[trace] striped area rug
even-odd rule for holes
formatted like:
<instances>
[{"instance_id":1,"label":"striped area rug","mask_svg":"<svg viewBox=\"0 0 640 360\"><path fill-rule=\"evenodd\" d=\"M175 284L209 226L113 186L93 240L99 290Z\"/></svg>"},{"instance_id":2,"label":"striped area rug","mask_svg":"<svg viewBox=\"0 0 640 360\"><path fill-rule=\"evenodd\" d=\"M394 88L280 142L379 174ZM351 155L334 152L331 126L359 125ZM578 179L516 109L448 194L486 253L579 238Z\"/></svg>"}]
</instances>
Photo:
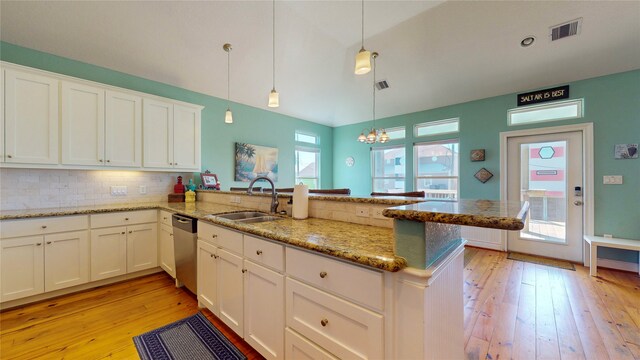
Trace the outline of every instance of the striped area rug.
<instances>
[{"instance_id":1,"label":"striped area rug","mask_svg":"<svg viewBox=\"0 0 640 360\"><path fill-rule=\"evenodd\" d=\"M146 360L162 360L166 359L185 360L197 359L202 360L210 359L221 360L247 360L245 356L216 328L200 313L132 338L141 359Z\"/></svg>"}]
</instances>

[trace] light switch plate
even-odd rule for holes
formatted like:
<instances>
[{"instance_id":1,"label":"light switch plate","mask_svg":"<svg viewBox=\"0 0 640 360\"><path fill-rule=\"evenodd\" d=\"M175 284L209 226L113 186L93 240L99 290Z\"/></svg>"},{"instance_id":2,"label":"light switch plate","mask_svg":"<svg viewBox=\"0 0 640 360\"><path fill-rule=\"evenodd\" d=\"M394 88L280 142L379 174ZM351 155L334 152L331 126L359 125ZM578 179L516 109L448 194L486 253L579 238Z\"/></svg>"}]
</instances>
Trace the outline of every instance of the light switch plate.
<instances>
[{"instance_id":1,"label":"light switch plate","mask_svg":"<svg viewBox=\"0 0 640 360\"><path fill-rule=\"evenodd\" d=\"M139 188L139 194L147 194L147 189L146 185L140 185Z\"/></svg>"},{"instance_id":2,"label":"light switch plate","mask_svg":"<svg viewBox=\"0 0 640 360\"><path fill-rule=\"evenodd\" d=\"M603 184L610 185L616 184L617 185L623 184L623 176L619 175L606 175L608 176L603 176Z\"/></svg>"},{"instance_id":3,"label":"light switch plate","mask_svg":"<svg viewBox=\"0 0 640 360\"><path fill-rule=\"evenodd\" d=\"M128 192L127 190L127 186L111 186L110 188L112 197L113 196L126 196Z\"/></svg>"}]
</instances>

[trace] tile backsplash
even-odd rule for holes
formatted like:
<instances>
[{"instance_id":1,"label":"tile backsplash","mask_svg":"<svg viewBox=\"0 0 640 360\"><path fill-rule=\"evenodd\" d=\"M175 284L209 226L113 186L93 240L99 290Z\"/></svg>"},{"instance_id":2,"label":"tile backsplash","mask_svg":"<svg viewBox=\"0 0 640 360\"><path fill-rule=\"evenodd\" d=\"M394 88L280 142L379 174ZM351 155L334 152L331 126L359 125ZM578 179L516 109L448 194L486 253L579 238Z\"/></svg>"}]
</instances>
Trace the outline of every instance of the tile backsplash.
<instances>
[{"instance_id":1,"label":"tile backsplash","mask_svg":"<svg viewBox=\"0 0 640 360\"><path fill-rule=\"evenodd\" d=\"M183 176L183 183L188 184L188 179L193 177L193 173L179 173L101 170L57 170L35 169L12 169L2 168L0 172L0 210L9 210L77 206L86 206L121 203L160 201L166 201L168 193L173 192L173 186L176 182L177 176ZM121 196L111 196L111 186L127 186L127 195ZM146 194L140 194L138 189L141 185L146 187Z\"/></svg>"}]
</instances>

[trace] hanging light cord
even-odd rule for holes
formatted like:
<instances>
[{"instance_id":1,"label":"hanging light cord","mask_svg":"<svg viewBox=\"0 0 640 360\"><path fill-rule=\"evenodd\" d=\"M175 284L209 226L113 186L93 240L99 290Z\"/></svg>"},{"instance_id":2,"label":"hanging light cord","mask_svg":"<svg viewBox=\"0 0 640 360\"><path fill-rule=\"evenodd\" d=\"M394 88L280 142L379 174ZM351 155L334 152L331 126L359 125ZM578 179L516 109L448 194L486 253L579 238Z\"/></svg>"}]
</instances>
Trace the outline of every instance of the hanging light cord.
<instances>
[{"instance_id":1,"label":"hanging light cord","mask_svg":"<svg viewBox=\"0 0 640 360\"><path fill-rule=\"evenodd\" d=\"M275 90L275 0L273 0L273 25L272 23L273 29L273 64L272 62L273 70L273 90Z\"/></svg>"},{"instance_id":2,"label":"hanging light cord","mask_svg":"<svg viewBox=\"0 0 640 360\"><path fill-rule=\"evenodd\" d=\"M375 84L376 78L376 57L378 56L373 56L373 85L372 89L373 93L373 112L372 110L373 116L373 125L376 132L377 134L377 129L375 129L375 123L376 119L375 110L375 103L376 97L375 92L376 88Z\"/></svg>"},{"instance_id":3,"label":"hanging light cord","mask_svg":"<svg viewBox=\"0 0 640 360\"><path fill-rule=\"evenodd\" d=\"M362 39L361 44L361 48L364 49L364 0L362 0L362 4L361 8L362 12L362 26L361 30L362 34L361 39Z\"/></svg>"},{"instance_id":4,"label":"hanging light cord","mask_svg":"<svg viewBox=\"0 0 640 360\"><path fill-rule=\"evenodd\" d=\"M228 110L230 107L230 53L231 49L230 46L227 52L228 54L228 79L227 90Z\"/></svg>"}]
</instances>

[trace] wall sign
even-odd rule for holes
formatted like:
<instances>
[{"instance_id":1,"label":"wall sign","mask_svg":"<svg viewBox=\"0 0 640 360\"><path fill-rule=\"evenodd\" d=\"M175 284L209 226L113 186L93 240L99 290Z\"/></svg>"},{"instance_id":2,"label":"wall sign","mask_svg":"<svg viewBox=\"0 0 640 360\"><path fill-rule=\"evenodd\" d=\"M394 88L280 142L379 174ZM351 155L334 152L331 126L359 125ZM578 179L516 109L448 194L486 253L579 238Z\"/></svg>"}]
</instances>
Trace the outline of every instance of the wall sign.
<instances>
[{"instance_id":1,"label":"wall sign","mask_svg":"<svg viewBox=\"0 0 640 360\"><path fill-rule=\"evenodd\" d=\"M569 99L569 84L564 86L541 90L520 94L517 95L517 106L521 106L563 99Z\"/></svg>"}]
</instances>

